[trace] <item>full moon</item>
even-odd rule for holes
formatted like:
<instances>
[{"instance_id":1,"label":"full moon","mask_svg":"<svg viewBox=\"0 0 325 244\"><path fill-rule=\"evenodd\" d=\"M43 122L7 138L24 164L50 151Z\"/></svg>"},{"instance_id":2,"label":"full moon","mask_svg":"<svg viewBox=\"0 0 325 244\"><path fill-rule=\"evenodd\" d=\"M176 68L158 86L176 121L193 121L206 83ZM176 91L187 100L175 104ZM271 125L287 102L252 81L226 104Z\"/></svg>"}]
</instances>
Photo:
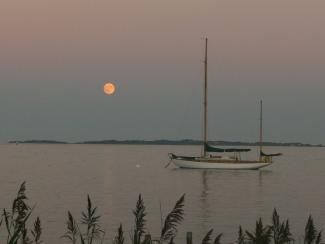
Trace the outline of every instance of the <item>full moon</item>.
<instances>
[{"instance_id":1,"label":"full moon","mask_svg":"<svg viewBox=\"0 0 325 244\"><path fill-rule=\"evenodd\" d=\"M114 84L109 82L110 83L106 83L104 86L104 93L108 94L106 95L110 95L114 94L114 93L116 89Z\"/></svg>"}]
</instances>

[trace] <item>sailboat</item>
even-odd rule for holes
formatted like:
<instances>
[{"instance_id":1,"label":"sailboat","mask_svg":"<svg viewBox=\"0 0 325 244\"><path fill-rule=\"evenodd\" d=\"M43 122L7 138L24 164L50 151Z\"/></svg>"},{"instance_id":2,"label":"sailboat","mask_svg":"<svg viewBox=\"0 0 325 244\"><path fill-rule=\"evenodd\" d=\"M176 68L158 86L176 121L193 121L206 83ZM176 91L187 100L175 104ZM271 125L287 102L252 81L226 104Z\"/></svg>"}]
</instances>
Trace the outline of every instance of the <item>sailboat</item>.
<instances>
[{"instance_id":1,"label":"sailboat","mask_svg":"<svg viewBox=\"0 0 325 244\"><path fill-rule=\"evenodd\" d=\"M204 101L203 105L204 111L204 120L203 147L202 154L199 156L181 156L169 153L170 162L181 168L213 169L258 169L269 166L273 163L273 157L280 156L280 153L274 154L267 154L263 152L263 147L262 113L263 109L262 105L262 101L260 101L260 128L259 155L258 159L254 160L241 160L241 153L248 152L252 149L234 148L217 148L213 146L208 144L207 135L207 124L208 106L207 91L208 85L207 78L207 56L208 40L209 39L205 38L205 48L204 71ZM226 156L214 155L210 153L233 153L233 156Z\"/></svg>"}]
</instances>

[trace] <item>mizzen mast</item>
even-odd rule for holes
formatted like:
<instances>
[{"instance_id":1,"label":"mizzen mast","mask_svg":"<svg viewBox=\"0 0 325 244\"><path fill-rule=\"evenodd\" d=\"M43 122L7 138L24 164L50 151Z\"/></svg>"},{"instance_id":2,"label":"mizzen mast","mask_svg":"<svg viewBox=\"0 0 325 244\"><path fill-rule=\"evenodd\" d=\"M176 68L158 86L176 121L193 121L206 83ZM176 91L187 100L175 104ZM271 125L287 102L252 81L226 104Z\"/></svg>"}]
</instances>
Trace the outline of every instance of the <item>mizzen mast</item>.
<instances>
[{"instance_id":1,"label":"mizzen mast","mask_svg":"<svg viewBox=\"0 0 325 244\"><path fill-rule=\"evenodd\" d=\"M207 143L207 52L208 38L205 38L205 51L204 68L204 130L203 147L203 156L206 157L206 151L205 146Z\"/></svg>"},{"instance_id":2,"label":"mizzen mast","mask_svg":"<svg viewBox=\"0 0 325 244\"><path fill-rule=\"evenodd\" d=\"M261 161L262 157L262 153L263 139L263 103L261 99L260 101L260 130L259 132L260 136L259 141L260 139L259 144L259 158Z\"/></svg>"}]
</instances>

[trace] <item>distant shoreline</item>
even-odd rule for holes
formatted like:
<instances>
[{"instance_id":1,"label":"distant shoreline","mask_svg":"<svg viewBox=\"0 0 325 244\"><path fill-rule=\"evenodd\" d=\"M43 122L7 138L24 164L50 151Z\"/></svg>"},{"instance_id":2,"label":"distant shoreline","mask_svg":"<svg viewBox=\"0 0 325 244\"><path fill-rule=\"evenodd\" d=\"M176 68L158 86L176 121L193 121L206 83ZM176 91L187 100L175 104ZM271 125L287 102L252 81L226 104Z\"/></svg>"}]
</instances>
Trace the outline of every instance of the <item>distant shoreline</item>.
<instances>
[{"instance_id":1,"label":"distant shoreline","mask_svg":"<svg viewBox=\"0 0 325 244\"><path fill-rule=\"evenodd\" d=\"M201 145L203 141L197 140L183 139L185 140L104 140L92 141L72 142L74 143L69 142L50 140L34 140L12 141L7 142L10 144L88 144L107 145L111 144L115 145L119 144L120 145ZM289 142L285 143L277 142L264 142L263 145L267 146L298 147L325 147L321 144L309 144L297 142ZM228 146L257 146L260 144L257 142L251 142L229 141L210 141L211 145Z\"/></svg>"}]
</instances>

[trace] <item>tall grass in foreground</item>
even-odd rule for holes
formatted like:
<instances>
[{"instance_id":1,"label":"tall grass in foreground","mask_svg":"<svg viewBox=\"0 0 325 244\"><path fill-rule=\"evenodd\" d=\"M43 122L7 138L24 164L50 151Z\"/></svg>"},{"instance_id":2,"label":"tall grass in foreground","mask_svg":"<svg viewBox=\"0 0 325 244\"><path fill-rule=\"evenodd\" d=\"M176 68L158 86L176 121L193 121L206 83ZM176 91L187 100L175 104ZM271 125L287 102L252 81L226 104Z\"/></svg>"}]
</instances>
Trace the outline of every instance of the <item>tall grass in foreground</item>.
<instances>
[{"instance_id":1,"label":"tall grass in foreground","mask_svg":"<svg viewBox=\"0 0 325 244\"><path fill-rule=\"evenodd\" d=\"M24 244L39 244L43 241L40 240L42 232L41 222L38 216L31 227L29 227L28 222L33 211L33 209L27 203L27 197L25 193L26 189L24 181L20 187L18 191L17 195L13 201L12 205L11 210L3 209L0 221L0 230L2 235L6 236L5 243L10 244L15 244L19 243ZM2 233L4 229L4 233Z\"/></svg>"},{"instance_id":2,"label":"tall grass in foreground","mask_svg":"<svg viewBox=\"0 0 325 244\"><path fill-rule=\"evenodd\" d=\"M133 209L134 221L132 231L129 235L129 242L126 242L125 234L121 223L114 238L110 243L105 240L105 232L100 223L101 216L98 214L97 207L93 205L90 196L87 197L87 201L86 210L81 212L81 217L79 221L76 220L69 210L67 214L66 231L62 238L68 242L74 244L124 244L128 243L135 244L150 244L154 243L159 244L174 244L178 231L178 227L184 219L184 209L185 195L181 196L172 209L164 218L160 234L157 234L157 238L152 238L146 223L146 209L143 198L139 195L134 211ZM34 222L29 221L34 208L30 207L27 203L26 189L24 181L19 188L17 195L14 199L10 210L4 209L0 219L0 236L5 236L5 241L0 243L15 244L38 244L42 243L41 237L42 231L41 222L38 216ZM290 230L289 220L281 221L276 209L274 209L270 225L265 225L261 218L257 221L253 231L243 230L242 226L239 226L238 235L235 243L240 244L284 244L295 243ZM313 219L310 215L305 226L304 240L304 244L322 244L322 231L317 230L314 223ZM210 229L204 236L201 241L202 244L221 244L222 234L217 234L213 239L213 229ZM189 243L193 243L191 239Z\"/></svg>"}]
</instances>

